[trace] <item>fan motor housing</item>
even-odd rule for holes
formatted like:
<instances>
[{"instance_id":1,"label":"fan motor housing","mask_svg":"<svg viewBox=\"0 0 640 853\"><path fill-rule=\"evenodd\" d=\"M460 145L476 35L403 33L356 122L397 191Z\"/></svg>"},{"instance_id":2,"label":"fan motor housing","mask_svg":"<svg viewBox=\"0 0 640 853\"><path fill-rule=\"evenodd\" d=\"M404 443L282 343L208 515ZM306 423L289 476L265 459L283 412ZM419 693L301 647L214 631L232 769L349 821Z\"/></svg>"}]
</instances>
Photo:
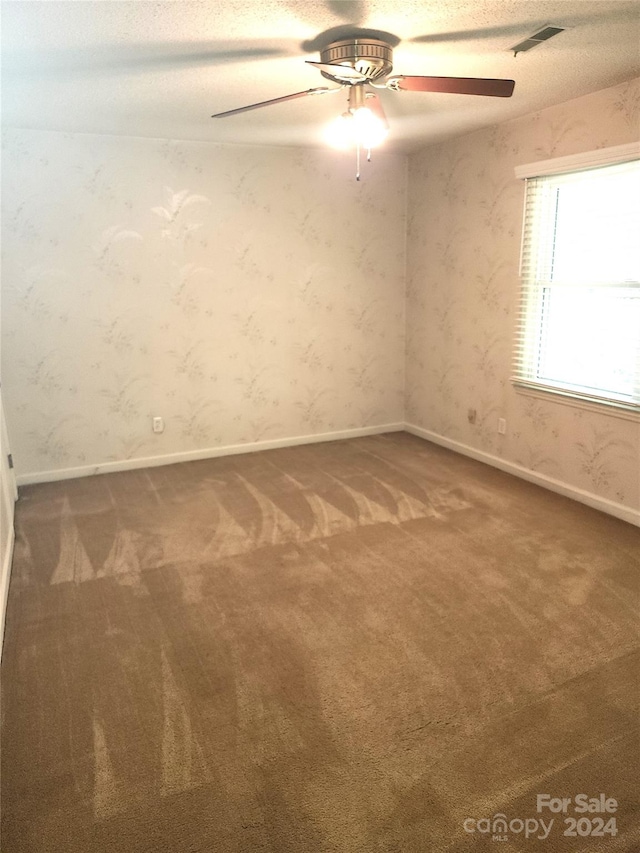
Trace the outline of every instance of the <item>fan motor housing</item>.
<instances>
[{"instance_id":1,"label":"fan motor housing","mask_svg":"<svg viewBox=\"0 0 640 853\"><path fill-rule=\"evenodd\" d=\"M385 76L391 72L393 56L392 47L384 41L373 39L359 39L355 38L334 42L321 52L321 62L338 66L345 65L355 69L370 80L374 80ZM329 73L322 71L323 76L333 79Z\"/></svg>"}]
</instances>

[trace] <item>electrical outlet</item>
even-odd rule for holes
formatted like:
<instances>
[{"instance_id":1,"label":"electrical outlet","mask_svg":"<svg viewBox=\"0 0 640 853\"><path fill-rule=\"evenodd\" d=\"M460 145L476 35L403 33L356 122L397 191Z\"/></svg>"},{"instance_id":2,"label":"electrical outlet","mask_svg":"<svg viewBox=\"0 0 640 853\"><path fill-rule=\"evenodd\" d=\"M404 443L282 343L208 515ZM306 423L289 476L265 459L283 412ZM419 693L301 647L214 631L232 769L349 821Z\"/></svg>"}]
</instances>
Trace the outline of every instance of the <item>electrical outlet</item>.
<instances>
[{"instance_id":1,"label":"electrical outlet","mask_svg":"<svg viewBox=\"0 0 640 853\"><path fill-rule=\"evenodd\" d=\"M506 432L506 419L502 418L498 418L498 424L497 428L499 434L504 435Z\"/></svg>"},{"instance_id":2,"label":"electrical outlet","mask_svg":"<svg viewBox=\"0 0 640 853\"><path fill-rule=\"evenodd\" d=\"M152 424L154 434L155 433L162 433L164 430L164 422L162 417L153 417Z\"/></svg>"},{"instance_id":3,"label":"electrical outlet","mask_svg":"<svg viewBox=\"0 0 640 853\"><path fill-rule=\"evenodd\" d=\"M468 408L468 421L471 425L476 423L476 409L472 408Z\"/></svg>"}]
</instances>

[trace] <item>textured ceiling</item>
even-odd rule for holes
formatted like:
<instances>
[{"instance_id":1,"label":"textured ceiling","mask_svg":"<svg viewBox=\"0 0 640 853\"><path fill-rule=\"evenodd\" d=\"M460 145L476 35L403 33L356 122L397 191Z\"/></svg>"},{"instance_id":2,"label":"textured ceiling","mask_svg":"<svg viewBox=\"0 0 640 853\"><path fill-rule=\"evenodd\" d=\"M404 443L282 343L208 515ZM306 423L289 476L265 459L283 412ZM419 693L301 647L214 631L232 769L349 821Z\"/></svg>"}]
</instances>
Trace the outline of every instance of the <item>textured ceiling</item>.
<instances>
[{"instance_id":1,"label":"textured ceiling","mask_svg":"<svg viewBox=\"0 0 640 853\"><path fill-rule=\"evenodd\" d=\"M211 120L210 114L329 83L305 59L319 60L319 47L358 28L392 34L394 43L394 73L445 76L500 77L516 79L515 93L511 99L385 91L380 94L391 123L390 146L408 151L449 136L515 117L622 82L640 74L640 2L504 0L498 2L451 0L432 2L409 0L197 0L124 0L120 2L72 0L4 0L1 5L3 60L2 108L4 126L254 144L321 145L323 125L346 108L346 92L298 99L224 119ZM547 24L567 27L567 31L516 59L508 49Z\"/></svg>"}]
</instances>

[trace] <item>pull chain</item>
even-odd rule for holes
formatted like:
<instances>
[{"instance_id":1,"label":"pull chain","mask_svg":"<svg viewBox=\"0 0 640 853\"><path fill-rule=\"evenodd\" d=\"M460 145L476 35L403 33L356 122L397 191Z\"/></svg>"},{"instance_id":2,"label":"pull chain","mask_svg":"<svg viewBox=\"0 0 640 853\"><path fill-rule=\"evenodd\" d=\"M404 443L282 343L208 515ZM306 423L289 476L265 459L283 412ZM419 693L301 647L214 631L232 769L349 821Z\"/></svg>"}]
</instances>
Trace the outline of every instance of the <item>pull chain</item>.
<instances>
[{"instance_id":1,"label":"pull chain","mask_svg":"<svg viewBox=\"0 0 640 853\"><path fill-rule=\"evenodd\" d=\"M359 141L356 144L356 176L355 174L356 181L360 181L361 169L361 159L362 147ZM366 148L366 156L367 162L371 162L371 148Z\"/></svg>"}]
</instances>

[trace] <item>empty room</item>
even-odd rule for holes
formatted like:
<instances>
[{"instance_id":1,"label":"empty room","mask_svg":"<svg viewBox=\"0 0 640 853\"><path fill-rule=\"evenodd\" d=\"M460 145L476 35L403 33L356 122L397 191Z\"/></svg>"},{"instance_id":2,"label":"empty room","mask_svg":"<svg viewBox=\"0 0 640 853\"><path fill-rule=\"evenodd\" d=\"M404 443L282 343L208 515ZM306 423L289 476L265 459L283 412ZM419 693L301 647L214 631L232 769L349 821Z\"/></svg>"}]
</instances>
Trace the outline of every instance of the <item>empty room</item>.
<instances>
[{"instance_id":1,"label":"empty room","mask_svg":"<svg viewBox=\"0 0 640 853\"><path fill-rule=\"evenodd\" d=\"M0 586L1 702L0 850L4 853L465 853L481 850L636 853L640 848L639 651L640 529L640 1L454 0L444 3L382 0L2 0L2 192Z\"/></svg>"}]
</instances>

